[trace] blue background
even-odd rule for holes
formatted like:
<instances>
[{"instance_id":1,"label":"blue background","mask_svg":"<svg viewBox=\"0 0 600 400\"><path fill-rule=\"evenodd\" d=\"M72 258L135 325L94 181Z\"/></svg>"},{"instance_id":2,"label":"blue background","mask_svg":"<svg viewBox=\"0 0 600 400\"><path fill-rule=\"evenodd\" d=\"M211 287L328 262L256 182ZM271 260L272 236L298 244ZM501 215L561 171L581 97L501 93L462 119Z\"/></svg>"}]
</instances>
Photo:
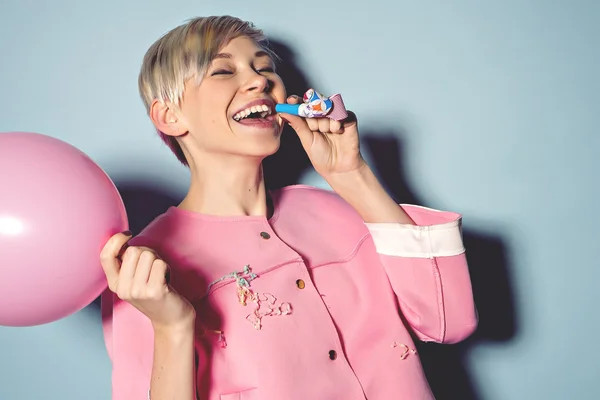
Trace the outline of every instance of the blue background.
<instances>
[{"instance_id":1,"label":"blue background","mask_svg":"<svg viewBox=\"0 0 600 400\"><path fill-rule=\"evenodd\" d=\"M424 346L420 351L438 399L600 399L597 332L600 327L598 244L598 183L600 139L598 132L600 78L600 2L590 1L425 1L288 2L228 0L223 7L192 0L148 1L106 1L56 0L51 2L4 0L0 4L0 131L33 131L57 137L79 147L104 168L122 191L135 230L139 230L153 215L182 198L189 176L155 135L137 93L137 73L145 50L163 33L195 15L232 14L253 21L270 35L291 64L283 68L291 89L299 94L310 85L327 94L342 92L347 106L358 113L365 155L397 199L464 214L464 231L481 320L479 331L468 341L456 346ZM110 363L104 346L98 306L93 305L70 317L41 327L0 329L0 399L104 400L110 398ZM326 186L299 158L289 170L303 183ZM289 147L295 143L288 131Z\"/></svg>"}]
</instances>

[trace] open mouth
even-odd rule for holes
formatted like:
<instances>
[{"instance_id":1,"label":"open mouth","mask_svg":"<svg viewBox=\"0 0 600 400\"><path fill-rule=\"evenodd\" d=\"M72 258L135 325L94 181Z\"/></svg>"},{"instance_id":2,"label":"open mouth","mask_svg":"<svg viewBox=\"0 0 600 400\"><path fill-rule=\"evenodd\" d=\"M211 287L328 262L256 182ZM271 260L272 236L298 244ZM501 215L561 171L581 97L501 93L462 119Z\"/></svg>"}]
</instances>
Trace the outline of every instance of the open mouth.
<instances>
[{"instance_id":1,"label":"open mouth","mask_svg":"<svg viewBox=\"0 0 600 400\"><path fill-rule=\"evenodd\" d=\"M235 114L233 117L234 121L240 122L244 121L251 122L251 120L255 120L269 121L274 119L274 115L272 107L265 104L262 104L249 107Z\"/></svg>"}]
</instances>

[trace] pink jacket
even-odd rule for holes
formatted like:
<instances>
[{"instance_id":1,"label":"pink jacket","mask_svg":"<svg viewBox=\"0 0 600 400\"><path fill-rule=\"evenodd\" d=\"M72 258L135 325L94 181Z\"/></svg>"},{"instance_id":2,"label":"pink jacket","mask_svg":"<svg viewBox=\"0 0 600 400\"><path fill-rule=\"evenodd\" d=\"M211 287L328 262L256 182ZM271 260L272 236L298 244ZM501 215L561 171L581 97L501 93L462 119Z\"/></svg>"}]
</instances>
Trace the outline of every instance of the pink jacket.
<instances>
[{"instance_id":1,"label":"pink jacket","mask_svg":"<svg viewBox=\"0 0 600 400\"><path fill-rule=\"evenodd\" d=\"M220 217L196 214L173 207L153 221L131 244L153 247L172 267L171 284L196 307L198 324L196 338L198 395L201 400L347 400L433 399L414 345L413 336L424 341L455 343L468 337L477 327L477 319L461 234L461 215L414 206L401 205L418 226L394 224L365 224L354 210L335 193L305 186L292 186L273 192L275 211L270 221L263 217ZM149 320L134 308L110 294L103 295L103 319L106 343L113 367L113 400L143 400L148 398L153 356L153 331Z\"/></svg>"}]
</instances>

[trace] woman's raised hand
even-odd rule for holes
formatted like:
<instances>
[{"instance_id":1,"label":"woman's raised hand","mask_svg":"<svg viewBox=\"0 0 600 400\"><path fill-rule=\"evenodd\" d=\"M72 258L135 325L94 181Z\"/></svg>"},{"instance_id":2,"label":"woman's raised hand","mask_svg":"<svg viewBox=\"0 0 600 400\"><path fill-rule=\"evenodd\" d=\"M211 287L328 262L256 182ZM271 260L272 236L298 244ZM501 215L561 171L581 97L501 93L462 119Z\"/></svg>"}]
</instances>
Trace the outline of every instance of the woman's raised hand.
<instances>
[{"instance_id":1,"label":"woman's raised hand","mask_svg":"<svg viewBox=\"0 0 600 400\"><path fill-rule=\"evenodd\" d=\"M104 247L101 253L101 263L107 278L109 288L121 299L131 304L150 319L155 330L167 330L193 327L195 318L195 311L189 302L175 291L169 284L169 266L150 248L134 246L129 246L123 251L131 237L129 232L117 234L111 237Z\"/></svg>"}]
</instances>

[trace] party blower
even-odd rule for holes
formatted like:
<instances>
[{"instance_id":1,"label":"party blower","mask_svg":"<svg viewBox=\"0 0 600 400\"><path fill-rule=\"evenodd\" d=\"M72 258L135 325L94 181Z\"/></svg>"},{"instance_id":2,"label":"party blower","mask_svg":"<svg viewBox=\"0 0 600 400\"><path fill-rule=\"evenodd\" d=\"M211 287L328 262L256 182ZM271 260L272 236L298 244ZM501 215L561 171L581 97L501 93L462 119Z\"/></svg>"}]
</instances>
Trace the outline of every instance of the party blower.
<instances>
[{"instance_id":1,"label":"party blower","mask_svg":"<svg viewBox=\"0 0 600 400\"><path fill-rule=\"evenodd\" d=\"M336 94L328 98L315 91L314 89L309 89L303 96L303 103L297 104L276 104L275 111L279 113L285 113L306 118L319 118L326 117L338 121L345 120L348 116L344 103L340 94Z\"/></svg>"}]
</instances>

